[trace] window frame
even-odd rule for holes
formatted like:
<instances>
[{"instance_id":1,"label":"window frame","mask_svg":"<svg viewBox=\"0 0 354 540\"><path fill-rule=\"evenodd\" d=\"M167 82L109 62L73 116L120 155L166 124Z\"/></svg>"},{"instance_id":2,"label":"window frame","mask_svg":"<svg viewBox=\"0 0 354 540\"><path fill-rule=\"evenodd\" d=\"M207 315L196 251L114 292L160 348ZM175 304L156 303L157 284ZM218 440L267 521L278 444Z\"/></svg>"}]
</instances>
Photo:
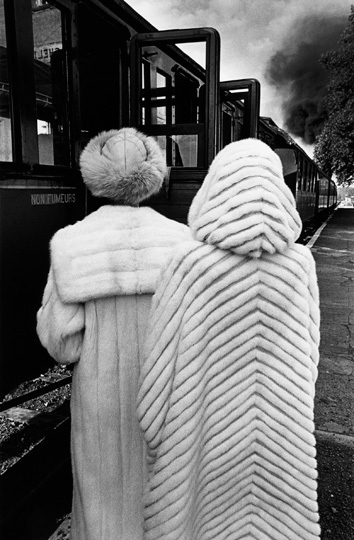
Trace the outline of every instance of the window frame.
<instances>
[{"instance_id":1,"label":"window frame","mask_svg":"<svg viewBox=\"0 0 354 540\"><path fill-rule=\"evenodd\" d=\"M15 173L35 176L65 174L66 178L73 175L78 166L78 160L80 152L80 145L77 135L80 118L78 96L78 71L77 60L72 56L77 44L77 38L75 30L75 14L76 6L69 0L51 0L50 4L61 11L62 19L62 36L65 53L65 70L66 74L65 89L65 104L68 120L68 166L39 164L39 145L37 129L37 116L33 29L32 10L32 2L20 0L4 0L4 9L7 51L8 72L10 93L10 106L12 150L12 161L0 162L5 178L10 177Z\"/></svg>"},{"instance_id":2,"label":"window frame","mask_svg":"<svg viewBox=\"0 0 354 540\"><path fill-rule=\"evenodd\" d=\"M153 136L166 135L198 135L198 159L197 168L208 167L216 154L218 147L218 135L217 131L219 112L219 75L220 53L220 37L216 30L207 27L205 28L194 28L182 30L170 30L136 34L132 36L130 49L131 53L131 80L136 83L131 86L130 101L131 125ZM204 121L200 123L190 124L175 124L163 126L141 124L141 96L142 80L141 66L143 62L142 53L142 47L152 45L163 47L184 43L194 43L197 42L205 42L206 48L206 58L205 81L207 99L205 100Z\"/></svg>"},{"instance_id":3,"label":"window frame","mask_svg":"<svg viewBox=\"0 0 354 540\"><path fill-rule=\"evenodd\" d=\"M243 138L259 138L259 122L260 100L260 84L258 80L254 79L242 79L238 80L220 81L220 103L221 111L220 116L222 116L222 109L223 105L234 105L236 111L236 103L243 99L243 120L242 124L244 132L243 133ZM220 143L220 148L223 148L223 141L224 137L223 128L223 118L220 124L220 132L219 137ZM232 140L235 140L235 133L232 134Z\"/></svg>"}]
</instances>

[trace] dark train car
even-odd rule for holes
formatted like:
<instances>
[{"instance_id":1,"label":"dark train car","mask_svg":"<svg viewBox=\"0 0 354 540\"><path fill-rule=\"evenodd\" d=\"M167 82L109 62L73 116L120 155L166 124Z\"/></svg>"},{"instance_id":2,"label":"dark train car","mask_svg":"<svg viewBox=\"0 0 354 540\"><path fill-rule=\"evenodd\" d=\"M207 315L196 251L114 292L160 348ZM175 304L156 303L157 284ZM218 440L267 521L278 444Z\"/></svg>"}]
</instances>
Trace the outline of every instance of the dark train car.
<instances>
[{"instance_id":1,"label":"dark train car","mask_svg":"<svg viewBox=\"0 0 354 540\"><path fill-rule=\"evenodd\" d=\"M259 123L259 138L271 146L274 151L278 154L282 162L285 181L292 191L296 201L297 208L301 217L304 227L310 226L323 221L336 206L337 202L337 190L335 182L319 168L316 164L307 154L287 133L277 126L271 118L261 117Z\"/></svg>"},{"instance_id":2,"label":"dark train car","mask_svg":"<svg viewBox=\"0 0 354 540\"><path fill-rule=\"evenodd\" d=\"M210 28L147 33L133 36L130 49L131 57L131 79L136 83L132 86L131 97L131 124L144 132L157 138L160 145L165 151L169 174L163 189L159 194L145 203L163 214L182 222L186 222L190 204L205 176L212 159L220 149L231 141L256 135L258 122L260 86L257 80L238 80L219 83L219 37L217 32ZM205 70L198 69L190 59L180 57L173 45L198 41L205 47Z\"/></svg>"},{"instance_id":3,"label":"dark train car","mask_svg":"<svg viewBox=\"0 0 354 540\"><path fill-rule=\"evenodd\" d=\"M101 131L133 125L156 137L165 151L170 173L160 197L152 202L158 210L175 219L185 222L190 203L201 184L211 161L220 146L220 98L219 78L220 42L218 33L210 28L159 32L122 0L0 0L0 289L0 393L1 397L20 382L38 375L50 366L50 359L36 337L36 314L47 278L49 240L57 229L81 219L98 205L85 190L79 171L79 155L89 139ZM201 67L176 45L189 42L198 43L204 48L205 66Z\"/></svg>"},{"instance_id":4,"label":"dark train car","mask_svg":"<svg viewBox=\"0 0 354 540\"><path fill-rule=\"evenodd\" d=\"M244 90L246 98L238 95L239 101L244 101L247 113L238 118L236 125L222 111L235 109L231 95L235 88L234 83L219 90L220 39L216 29L204 28L159 32L121 0L0 0L0 93L1 99L0 122L0 257L1 303L0 339L1 395L26 378L38 374L49 366L50 359L40 345L35 332L36 314L47 277L49 240L56 230L79 219L98 206L85 191L79 171L79 155L88 140L101 131L131 125L156 137L165 151L170 173L160 196L150 202L161 212L176 220L185 221L190 203L201 184L211 161L222 144L251 132L242 126L255 121L253 102L248 103L248 82ZM202 68L177 46L184 43L198 43L204 48L205 64ZM223 136L219 129L223 116ZM239 93L242 87L236 82L236 89ZM229 94L228 104L223 98Z\"/></svg>"},{"instance_id":5,"label":"dark train car","mask_svg":"<svg viewBox=\"0 0 354 540\"><path fill-rule=\"evenodd\" d=\"M68 119L70 112L65 73L66 67L63 56L65 25L60 8L53 8L50 19L53 43L46 45L44 28L48 28L36 6L30 2L12 2L0 0L0 104L0 333L0 395L11 389L15 384L48 368L48 358L38 342L35 330L36 321L35 316L42 294L48 268L48 240L58 228L75 221L84 215L84 195L79 176L72 165L74 161L74 147Z\"/></svg>"},{"instance_id":6,"label":"dark train car","mask_svg":"<svg viewBox=\"0 0 354 540\"><path fill-rule=\"evenodd\" d=\"M49 240L57 229L83 218L90 209L90 201L84 188L78 167L80 152L88 140L102 130L129 125L129 47L132 33L154 29L123 2L16 0L0 0L0 285L0 395L2 396L20 382L38 375L50 366L50 359L40 344L36 334L36 314L47 278Z\"/></svg>"},{"instance_id":7,"label":"dark train car","mask_svg":"<svg viewBox=\"0 0 354 540\"><path fill-rule=\"evenodd\" d=\"M207 28L141 33L133 36L130 45L131 79L130 104L131 124L147 134L155 137L165 152L169 173L162 191L146 203L165 215L179 221L185 222L190 204L205 176L207 169L217 150L218 100L220 47L219 34L213 29ZM198 42L205 59L205 70L180 51L176 45Z\"/></svg>"},{"instance_id":8,"label":"dark train car","mask_svg":"<svg viewBox=\"0 0 354 540\"><path fill-rule=\"evenodd\" d=\"M220 40L218 32L210 27L159 32L122 0L0 0L0 323L0 397L22 381L38 375L49 367L51 360L39 343L36 333L36 314L47 278L49 240L57 229L81 219L101 203L92 199L84 187L79 171L79 156L86 142L101 131L126 126L133 126L156 138L165 151L169 174L160 193L147 203L160 212L179 221L186 222L189 206L202 181L215 154L229 142L246 137L258 137L259 131L260 85L255 79L219 82ZM197 43L204 55L203 68L183 51L186 43ZM325 206L325 182L324 177L317 198ZM312 205L312 199L304 195L303 204ZM327 198L327 205L336 197L332 192Z\"/></svg>"}]
</instances>

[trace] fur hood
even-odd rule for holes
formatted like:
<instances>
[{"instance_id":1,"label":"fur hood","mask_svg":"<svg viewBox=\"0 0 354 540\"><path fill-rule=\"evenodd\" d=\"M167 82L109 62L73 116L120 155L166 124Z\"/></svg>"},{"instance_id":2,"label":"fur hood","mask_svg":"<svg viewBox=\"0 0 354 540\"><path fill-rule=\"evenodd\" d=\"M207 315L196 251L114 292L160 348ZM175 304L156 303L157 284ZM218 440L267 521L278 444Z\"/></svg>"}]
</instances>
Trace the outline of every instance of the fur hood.
<instances>
[{"instance_id":1,"label":"fur hood","mask_svg":"<svg viewBox=\"0 0 354 540\"><path fill-rule=\"evenodd\" d=\"M164 156L159 146L155 140L132 128L124 128L120 130L112 130L100 133L89 142L81 154L80 163L81 172L85 183L94 196L108 199L116 203L131 205L136 205L159 191L161 187L167 170Z\"/></svg>"},{"instance_id":2,"label":"fur hood","mask_svg":"<svg viewBox=\"0 0 354 540\"><path fill-rule=\"evenodd\" d=\"M284 183L281 160L267 144L255 139L247 139L229 144L214 159L204 183L194 199L189 212L189 224L197 240L243 255L258 257L263 253L283 253L287 248L292 246L300 234L302 225L291 190Z\"/></svg>"}]
</instances>

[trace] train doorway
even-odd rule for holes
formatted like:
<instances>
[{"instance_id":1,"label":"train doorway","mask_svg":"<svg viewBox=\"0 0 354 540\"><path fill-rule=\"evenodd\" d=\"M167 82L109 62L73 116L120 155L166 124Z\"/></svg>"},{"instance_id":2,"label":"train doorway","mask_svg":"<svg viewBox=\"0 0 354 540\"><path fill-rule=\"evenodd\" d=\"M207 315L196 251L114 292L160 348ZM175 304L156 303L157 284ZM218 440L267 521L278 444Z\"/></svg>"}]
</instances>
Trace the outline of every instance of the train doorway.
<instances>
[{"instance_id":1,"label":"train doorway","mask_svg":"<svg viewBox=\"0 0 354 540\"><path fill-rule=\"evenodd\" d=\"M130 38L130 34L127 28L116 21L103 16L81 2L78 7L77 17L78 39L78 64L80 93L79 97L80 107L81 148L85 146L89 140L103 130L116 129L128 125L129 121L128 68L128 45Z\"/></svg>"},{"instance_id":2,"label":"train doorway","mask_svg":"<svg viewBox=\"0 0 354 540\"><path fill-rule=\"evenodd\" d=\"M139 34L134 35L131 42L131 125L144 132L155 137L165 152L170 174L165 183L165 189L157 196L149 200L148 204L167 216L186 223L190 203L204 178L208 168L217 151L217 138L219 86L220 39L218 34L214 29L206 28L176 30ZM190 60L190 58L173 45L201 42L205 45L205 70Z\"/></svg>"}]
</instances>

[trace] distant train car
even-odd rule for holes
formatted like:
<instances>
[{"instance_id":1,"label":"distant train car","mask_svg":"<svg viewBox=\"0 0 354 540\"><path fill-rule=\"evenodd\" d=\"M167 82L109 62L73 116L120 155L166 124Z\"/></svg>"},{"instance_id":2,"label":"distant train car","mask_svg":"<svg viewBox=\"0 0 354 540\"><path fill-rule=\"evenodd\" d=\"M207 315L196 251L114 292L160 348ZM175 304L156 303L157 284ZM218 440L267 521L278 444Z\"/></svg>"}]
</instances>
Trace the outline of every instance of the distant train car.
<instances>
[{"instance_id":1,"label":"distant train car","mask_svg":"<svg viewBox=\"0 0 354 540\"><path fill-rule=\"evenodd\" d=\"M250 80L220 83L221 124L220 122L221 147L233 140L251 136L259 138L269 145L279 156L282 162L285 181L291 190L296 201L296 205L303 223L304 230L309 226L315 225L326 218L329 212L333 211L337 203L337 190L335 182L323 172L301 147L285 131L278 127L272 119L267 117L259 117L260 87L256 80ZM237 89L232 93L225 89L233 85Z\"/></svg>"},{"instance_id":2,"label":"distant train car","mask_svg":"<svg viewBox=\"0 0 354 540\"><path fill-rule=\"evenodd\" d=\"M325 174L299 145L283 130L277 126L271 118L261 117L259 123L259 137L272 147L282 160L285 181L292 191L296 201L297 208L301 217L304 227L318 223L324 220L331 211L333 211L337 203L337 190L335 182L329 176Z\"/></svg>"},{"instance_id":3,"label":"distant train car","mask_svg":"<svg viewBox=\"0 0 354 540\"><path fill-rule=\"evenodd\" d=\"M242 138L260 136L267 131L267 137L274 137L272 130L259 122L260 85L255 79L220 82L220 40L218 32L211 27L159 32L122 0L0 0L0 335L0 397L21 381L38 375L50 366L50 359L38 340L36 333L36 314L47 278L49 259L48 249L50 238L60 228L81 219L100 204L92 199L84 187L79 170L79 155L89 139L104 130L133 126L156 138L165 152L169 174L159 195L147 202L163 214L186 223L189 206L201 184L216 153L229 142ZM316 196L320 212L335 204L335 188L325 176L320 177L316 194L312 192L314 174L307 160L299 177L301 151L290 146L294 160L286 176L296 195L304 220L309 216ZM199 43L204 55L203 68L181 49L185 43Z\"/></svg>"}]
</instances>

